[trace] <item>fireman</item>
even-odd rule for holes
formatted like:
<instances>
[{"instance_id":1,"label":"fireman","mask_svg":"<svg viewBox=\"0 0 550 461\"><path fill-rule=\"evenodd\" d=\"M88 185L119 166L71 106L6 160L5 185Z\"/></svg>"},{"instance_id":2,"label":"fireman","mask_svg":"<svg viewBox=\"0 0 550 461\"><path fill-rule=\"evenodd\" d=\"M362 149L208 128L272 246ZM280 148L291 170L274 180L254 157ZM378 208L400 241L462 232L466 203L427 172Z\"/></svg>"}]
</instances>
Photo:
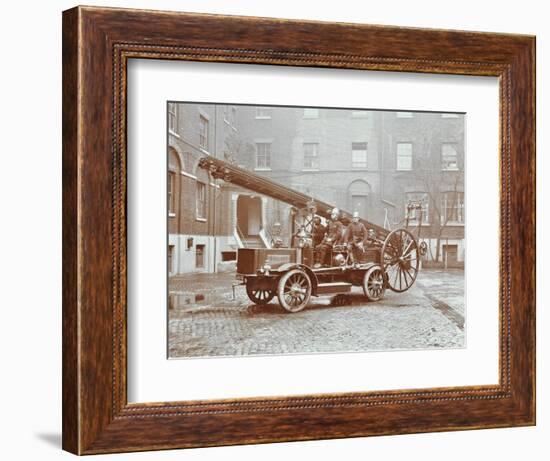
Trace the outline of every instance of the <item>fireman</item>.
<instances>
[{"instance_id":1,"label":"fireman","mask_svg":"<svg viewBox=\"0 0 550 461\"><path fill-rule=\"evenodd\" d=\"M351 259L352 264L357 265L361 262L365 247L365 244L369 236L366 228L363 223L359 222L359 213L355 211L352 217L352 222L347 227L344 238L344 242L347 246Z\"/></svg>"},{"instance_id":2,"label":"fireman","mask_svg":"<svg viewBox=\"0 0 550 461\"><path fill-rule=\"evenodd\" d=\"M315 254L316 258L314 267L319 268L322 264L326 264L327 253L330 253L334 245L336 245L340 243L343 237L344 231L344 225L340 222L339 217L340 212L338 208L334 208L330 211L331 216L327 226L325 235L322 241L315 249Z\"/></svg>"},{"instance_id":3,"label":"fireman","mask_svg":"<svg viewBox=\"0 0 550 461\"><path fill-rule=\"evenodd\" d=\"M316 215L313 219L312 232L311 231L313 242L314 248L321 244L325 235L327 228L323 225L320 217Z\"/></svg>"}]
</instances>

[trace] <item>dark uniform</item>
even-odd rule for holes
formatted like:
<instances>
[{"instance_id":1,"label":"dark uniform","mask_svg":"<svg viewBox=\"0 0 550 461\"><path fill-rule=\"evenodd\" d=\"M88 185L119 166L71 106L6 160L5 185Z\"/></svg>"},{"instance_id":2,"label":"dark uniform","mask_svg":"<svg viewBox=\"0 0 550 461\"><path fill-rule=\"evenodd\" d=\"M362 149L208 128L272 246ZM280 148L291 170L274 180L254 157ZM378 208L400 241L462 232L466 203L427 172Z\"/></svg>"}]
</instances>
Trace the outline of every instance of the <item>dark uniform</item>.
<instances>
[{"instance_id":1,"label":"dark uniform","mask_svg":"<svg viewBox=\"0 0 550 461\"><path fill-rule=\"evenodd\" d=\"M316 264L325 264L326 262L327 253L331 251L333 246L339 244L342 239L344 231L344 225L338 220L334 221L330 220L328 224L325 236L321 243L315 247L316 252L316 256L315 260Z\"/></svg>"},{"instance_id":2,"label":"dark uniform","mask_svg":"<svg viewBox=\"0 0 550 461\"><path fill-rule=\"evenodd\" d=\"M314 248L321 244L324 238L327 228L326 226L319 222L320 223L314 223L312 227L312 236L313 244Z\"/></svg>"},{"instance_id":3,"label":"dark uniform","mask_svg":"<svg viewBox=\"0 0 550 461\"><path fill-rule=\"evenodd\" d=\"M364 251L364 247L366 242L368 238L368 233L366 228L363 223L359 222L351 222L348 226L344 237L344 241L347 245L349 251L351 251L352 259L353 263L358 263L361 261L361 257Z\"/></svg>"}]
</instances>

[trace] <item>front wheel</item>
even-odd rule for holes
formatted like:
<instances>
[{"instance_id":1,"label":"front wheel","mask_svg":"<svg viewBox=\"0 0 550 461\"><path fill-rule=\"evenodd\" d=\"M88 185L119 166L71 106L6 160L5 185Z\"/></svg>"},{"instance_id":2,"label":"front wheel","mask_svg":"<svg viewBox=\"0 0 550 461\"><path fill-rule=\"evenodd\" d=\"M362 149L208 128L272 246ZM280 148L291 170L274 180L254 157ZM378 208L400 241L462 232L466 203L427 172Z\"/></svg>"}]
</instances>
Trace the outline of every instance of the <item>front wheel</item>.
<instances>
[{"instance_id":1,"label":"front wheel","mask_svg":"<svg viewBox=\"0 0 550 461\"><path fill-rule=\"evenodd\" d=\"M252 302L258 305L265 305L269 303L273 298L275 296L275 292L271 290L261 289L254 289L246 285L246 291L249 298Z\"/></svg>"},{"instance_id":2,"label":"front wheel","mask_svg":"<svg viewBox=\"0 0 550 461\"><path fill-rule=\"evenodd\" d=\"M366 271L363 280L363 290L366 297L369 301L376 301L380 300L384 296L385 290L385 286L384 273L380 265L375 265Z\"/></svg>"},{"instance_id":3,"label":"front wheel","mask_svg":"<svg viewBox=\"0 0 550 461\"><path fill-rule=\"evenodd\" d=\"M312 287L311 281L308 275L303 271L299 269L293 269L283 275L279 280L277 294L280 305L287 311L293 313L298 312L305 308L309 301L311 295Z\"/></svg>"}]
</instances>

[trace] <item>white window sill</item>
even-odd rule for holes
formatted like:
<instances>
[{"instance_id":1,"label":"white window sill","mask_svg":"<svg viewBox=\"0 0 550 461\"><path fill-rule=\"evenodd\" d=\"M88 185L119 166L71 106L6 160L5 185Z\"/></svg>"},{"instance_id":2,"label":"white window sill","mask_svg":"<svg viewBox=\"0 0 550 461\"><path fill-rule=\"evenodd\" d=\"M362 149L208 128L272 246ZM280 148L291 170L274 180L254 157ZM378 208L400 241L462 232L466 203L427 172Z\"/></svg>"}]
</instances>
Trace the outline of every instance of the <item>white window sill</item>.
<instances>
[{"instance_id":1,"label":"white window sill","mask_svg":"<svg viewBox=\"0 0 550 461\"><path fill-rule=\"evenodd\" d=\"M168 130L170 135L172 135L177 138L181 138L181 136L177 133L170 129Z\"/></svg>"},{"instance_id":2,"label":"white window sill","mask_svg":"<svg viewBox=\"0 0 550 461\"><path fill-rule=\"evenodd\" d=\"M458 222L450 221L445 224L442 223L441 226L445 226L446 227L450 226L463 227L465 226L465 223L463 222Z\"/></svg>"},{"instance_id":3,"label":"white window sill","mask_svg":"<svg viewBox=\"0 0 550 461\"><path fill-rule=\"evenodd\" d=\"M269 120L273 117L269 116L255 116L255 119L260 120Z\"/></svg>"},{"instance_id":4,"label":"white window sill","mask_svg":"<svg viewBox=\"0 0 550 461\"><path fill-rule=\"evenodd\" d=\"M204 153L208 155L211 155L209 151L203 147L201 146L199 146L199 150Z\"/></svg>"},{"instance_id":5,"label":"white window sill","mask_svg":"<svg viewBox=\"0 0 550 461\"><path fill-rule=\"evenodd\" d=\"M258 168L254 168L254 171L272 171L272 169L270 168L262 168L256 167Z\"/></svg>"},{"instance_id":6,"label":"white window sill","mask_svg":"<svg viewBox=\"0 0 550 461\"><path fill-rule=\"evenodd\" d=\"M408 222L409 227L417 226L419 225L417 221L415 221L409 220L409 224ZM420 224L420 227L427 227L431 226L431 223L427 222L424 222Z\"/></svg>"},{"instance_id":7,"label":"white window sill","mask_svg":"<svg viewBox=\"0 0 550 461\"><path fill-rule=\"evenodd\" d=\"M181 175L188 177L195 180L198 178L196 176L186 172L182 170L180 173L181 173Z\"/></svg>"},{"instance_id":8,"label":"white window sill","mask_svg":"<svg viewBox=\"0 0 550 461\"><path fill-rule=\"evenodd\" d=\"M460 169L458 168L442 168L442 171L460 171Z\"/></svg>"},{"instance_id":9,"label":"white window sill","mask_svg":"<svg viewBox=\"0 0 550 461\"><path fill-rule=\"evenodd\" d=\"M319 168L303 168L302 171L307 172L316 172L320 171Z\"/></svg>"},{"instance_id":10,"label":"white window sill","mask_svg":"<svg viewBox=\"0 0 550 461\"><path fill-rule=\"evenodd\" d=\"M396 171L401 172L412 171L412 168L396 168Z\"/></svg>"},{"instance_id":11,"label":"white window sill","mask_svg":"<svg viewBox=\"0 0 550 461\"><path fill-rule=\"evenodd\" d=\"M206 218L196 217L196 221L203 222L207 222L207 219Z\"/></svg>"},{"instance_id":12,"label":"white window sill","mask_svg":"<svg viewBox=\"0 0 550 461\"><path fill-rule=\"evenodd\" d=\"M170 212L169 211L168 216L172 218L172 217L176 217L176 213L172 212Z\"/></svg>"}]
</instances>

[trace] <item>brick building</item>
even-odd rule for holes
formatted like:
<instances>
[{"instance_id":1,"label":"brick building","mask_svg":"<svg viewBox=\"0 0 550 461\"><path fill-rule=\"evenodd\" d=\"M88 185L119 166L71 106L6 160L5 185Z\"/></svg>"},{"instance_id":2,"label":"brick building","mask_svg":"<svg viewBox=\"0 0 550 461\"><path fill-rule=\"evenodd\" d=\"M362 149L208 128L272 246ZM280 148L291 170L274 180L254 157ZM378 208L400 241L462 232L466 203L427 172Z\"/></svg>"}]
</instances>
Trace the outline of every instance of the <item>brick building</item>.
<instances>
[{"instance_id":1,"label":"brick building","mask_svg":"<svg viewBox=\"0 0 550 461\"><path fill-rule=\"evenodd\" d=\"M358 211L370 221L388 228L401 227L408 200L422 200L423 206L421 238L429 245L428 259L446 262L450 266L464 264L464 116L456 114L347 110L335 109L177 103L168 106L169 142L168 163L169 167L168 190L169 265L171 274L199 271L213 272L223 267L224 261L234 259L238 246L270 246L272 235L279 233L285 244L289 245L293 219L291 206L257 193L214 179L197 165L199 158L207 154L226 160L300 191L349 211ZM412 218L412 224L417 224L418 212Z\"/></svg>"},{"instance_id":2,"label":"brick building","mask_svg":"<svg viewBox=\"0 0 550 461\"><path fill-rule=\"evenodd\" d=\"M224 257L222 251L230 245L229 210L227 206L227 194L208 172L198 167L199 159L207 154L223 158L230 155L229 148L237 133L235 122L236 107L205 104L192 104L168 103L168 167L167 190L168 220L168 266L170 275L196 271L213 272L216 266Z\"/></svg>"},{"instance_id":3,"label":"brick building","mask_svg":"<svg viewBox=\"0 0 550 461\"><path fill-rule=\"evenodd\" d=\"M237 118L243 142L253 147L237 158L239 164L260 174L349 211L356 211L373 223L392 229L404 225L406 207L409 200L422 201L421 239L427 243L429 250L426 260L435 261L452 266L463 266L464 258L464 115L449 113L378 111L310 108L239 106ZM416 225L421 213L415 212L409 224ZM284 219L278 216L272 220L285 224Z\"/></svg>"}]
</instances>

